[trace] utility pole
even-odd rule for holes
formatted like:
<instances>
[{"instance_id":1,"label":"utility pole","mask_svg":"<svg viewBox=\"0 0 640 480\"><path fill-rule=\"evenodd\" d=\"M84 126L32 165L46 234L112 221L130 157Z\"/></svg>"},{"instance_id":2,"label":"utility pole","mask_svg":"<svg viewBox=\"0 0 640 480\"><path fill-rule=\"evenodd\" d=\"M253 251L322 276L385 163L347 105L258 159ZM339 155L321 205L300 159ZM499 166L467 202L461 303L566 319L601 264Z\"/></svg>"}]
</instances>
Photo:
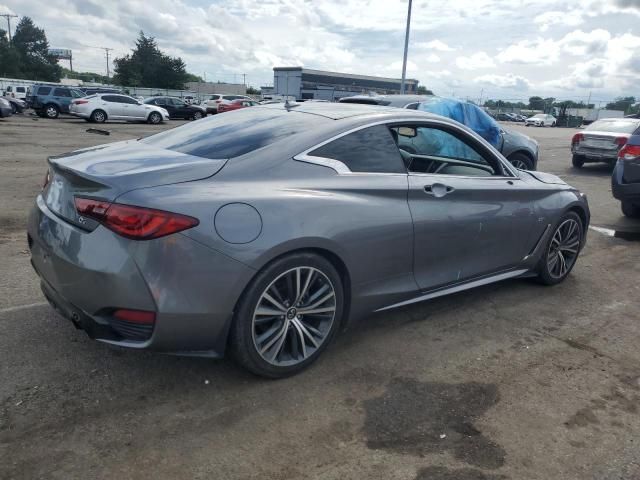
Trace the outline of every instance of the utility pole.
<instances>
[{"instance_id":1,"label":"utility pole","mask_svg":"<svg viewBox=\"0 0 640 480\"><path fill-rule=\"evenodd\" d=\"M109 52L113 50L113 48L101 47L105 52L106 58L106 68L107 78L108 80L110 75L109 58Z\"/></svg>"},{"instance_id":2,"label":"utility pole","mask_svg":"<svg viewBox=\"0 0 640 480\"><path fill-rule=\"evenodd\" d=\"M7 21L8 28L8 32L9 42L11 42L11 28L10 19L13 18L18 18L18 15L12 14L0 14L0 17L5 17Z\"/></svg>"},{"instance_id":3,"label":"utility pole","mask_svg":"<svg viewBox=\"0 0 640 480\"><path fill-rule=\"evenodd\" d=\"M412 0L409 0L408 4L408 8L407 19L405 40L403 61L401 85L400 94L405 94L406 70L407 59L410 27L410 23L412 4Z\"/></svg>"},{"instance_id":4,"label":"utility pole","mask_svg":"<svg viewBox=\"0 0 640 480\"><path fill-rule=\"evenodd\" d=\"M245 73L241 74L243 75L243 86L244 84L246 88L246 75Z\"/></svg>"}]
</instances>

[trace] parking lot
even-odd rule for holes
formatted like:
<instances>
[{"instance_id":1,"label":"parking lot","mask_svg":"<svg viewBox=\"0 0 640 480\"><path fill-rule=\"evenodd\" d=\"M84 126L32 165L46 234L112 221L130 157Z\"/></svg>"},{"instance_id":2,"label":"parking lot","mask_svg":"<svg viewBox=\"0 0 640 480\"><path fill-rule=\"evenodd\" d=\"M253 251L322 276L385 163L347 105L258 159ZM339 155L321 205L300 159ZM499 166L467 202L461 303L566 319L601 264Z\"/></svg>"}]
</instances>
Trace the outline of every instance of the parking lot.
<instances>
[{"instance_id":1,"label":"parking lot","mask_svg":"<svg viewBox=\"0 0 640 480\"><path fill-rule=\"evenodd\" d=\"M587 245L569 279L553 288L525 280L509 281L374 315L341 335L313 367L292 378L276 381L259 380L227 361L168 356L118 349L90 340L46 305L30 263L25 233L26 217L45 175L47 156L102 143L139 137L184 123L176 120L164 125L110 123L101 126L110 136L86 133L91 124L66 116L54 121L20 114L0 121L0 404L0 478L86 479L91 478L352 479L492 480L549 479L640 479L640 308L640 238L640 222L624 218L610 191L610 167L591 164L578 171L571 167L569 146L574 129L512 127L539 140L542 154L537 169L554 173L588 194L594 226L620 232L621 239L590 229Z\"/></svg>"}]
</instances>

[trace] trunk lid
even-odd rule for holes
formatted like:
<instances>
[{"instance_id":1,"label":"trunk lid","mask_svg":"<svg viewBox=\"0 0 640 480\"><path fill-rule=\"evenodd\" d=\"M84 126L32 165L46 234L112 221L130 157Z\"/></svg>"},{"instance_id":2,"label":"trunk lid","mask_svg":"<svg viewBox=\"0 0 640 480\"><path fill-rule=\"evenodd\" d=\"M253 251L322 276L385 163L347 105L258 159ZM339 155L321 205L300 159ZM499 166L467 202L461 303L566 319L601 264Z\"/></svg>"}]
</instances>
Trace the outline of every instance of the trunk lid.
<instances>
[{"instance_id":1,"label":"trunk lid","mask_svg":"<svg viewBox=\"0 0 640 480\"><path fill-rule=\"evenodd\" d=\"M50 210L71 223L80 227L91 230L98 225L93 220L82 217L77 213L74 202L74 196L83 196L112 202L125 192L137 189L198 180L215 175L227 161L223 159L209 159L154 147L136 140L131 140L88 148L49 158L49 182L43 193L44 200Z\"/></svg>"}]
</instances>

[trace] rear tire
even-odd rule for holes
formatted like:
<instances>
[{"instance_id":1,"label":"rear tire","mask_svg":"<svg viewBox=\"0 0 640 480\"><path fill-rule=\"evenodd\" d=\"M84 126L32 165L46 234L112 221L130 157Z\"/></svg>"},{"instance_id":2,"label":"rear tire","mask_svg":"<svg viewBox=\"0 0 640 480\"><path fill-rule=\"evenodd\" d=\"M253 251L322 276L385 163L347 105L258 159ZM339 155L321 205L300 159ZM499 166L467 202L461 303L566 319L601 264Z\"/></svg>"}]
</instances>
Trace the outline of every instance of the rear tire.
<instances>
[{"instance_id":1,"label":"rear tire","mask_svg":"<svg viewBox=\"0 0 640 480\"><path fill-rule=\"evenodd\" d=\"M515 167L522 170L532 170L534 169L532 160L525 154L521 153L515 153L508 158L509 162Z\"/></svg>"},{"instance_id":2,"label":"rear tire","mask_svg":"<svg viewBox=\"0 0 640 480\"><path fill-rule=\"evenodd\" d=\"M194 112L192 116L192 120L198 120L202 118L203 118L203 116L202 112L197 111L195 112Z\"/></svg>"},{"instance_id":3,"label":"rear tire","mask_svg":"<svg viewBox=\"0 0 640 480\"><path fill-rule=\"evenodd\" d=\"M58 118L59 114L59 110L57 106L53 104L48 104L45 108L44 113L46 117L50 119L54 119Z\"/></svg>"},{"instance_id":4,"label":"rear tire","mask_svg":"<svg viewBox=\"0 0 640 480\"><path fill-rule=\"evenodd\" d=\"M236 362L256 375L271 378L281 378L295 374L306 368L318 358L334 337L340 325L344 309L344 298L341 278L334 266L323 257L316 254L303 252L288 255L274 261L263 269L249 284L238 303L229 337L231 353ZM326 300L317 305L315 304L328 296ZM309 311L314 309L314 313L305 313L305 309ZM276 300L279 306L266 297Z\"/></svg>"},{"instance_id":5,"label":"rear tire","mask_svg":"<svg viewBox=\"0 0 640 480\"><path fill-rule=\"evenodd\" d=\"M584 157L577 155L574 154L572 157L572 163L573 167L578 168L582 168L585 162L584 161Z\"/></svg>"},{"instance_id":6,"label":"rear tire","mask_svg":"<svg viewBox=\"0 0 640 480\"><path fill-rule=\"evenodd\" d=\"M554 285L563 281L569 274L577 261L584 234L584 228L582 221L577 213L571 211L564 214L555 226L552 234L547 242L542 256L537 267L538 281L545 285Z\"/></svg>"},{"instance_id":7,"label":"rear tire","mask_svg":"<svg viewBox=\"0 0 640 480\"><path fill-rule=\"evenodd\" d=\"M639 206L628 201L621 201L621 209L624 215L630 218L640 218L640 206Z\"/></svg>"},{"instance_id":8,"label":"rear tire","mask_svg":"<svg viewBox=\"0 0 640 480\"><path fill-rule=\"evenodd\" d=\"M162 116L157 112L152 112L148 117L148 123L153 124L160 124L162 121Z\"/></svg>"},{"instance_id":9,"label":"rear tire","mask_svg":"<svg viewBox=\"0 0 640 480\"><path fill-rule=\"evenodd\" d=\"M91 113L90 118L91 122L96 123L104 123L107 119L107 115L105 111L97 109L99 110L95 110Z\"/></svg>"}]
</instances>

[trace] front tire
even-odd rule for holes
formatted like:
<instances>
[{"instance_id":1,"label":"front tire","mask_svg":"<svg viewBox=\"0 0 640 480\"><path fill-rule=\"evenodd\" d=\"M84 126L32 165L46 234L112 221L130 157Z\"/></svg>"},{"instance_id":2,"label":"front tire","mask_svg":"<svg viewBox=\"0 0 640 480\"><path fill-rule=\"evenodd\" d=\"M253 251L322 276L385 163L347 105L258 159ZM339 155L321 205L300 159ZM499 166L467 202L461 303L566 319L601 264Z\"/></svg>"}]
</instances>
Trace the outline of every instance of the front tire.
<instances>
[{"instance_id":1,"label":"front tire","mask_svg":"<svg viewBox=\"0 0 640 480\"><path fill-rule=\"evenodd\" d=\"M57 106L53 104L50 104L45 107L44 113L46 117L50 119L54 119L58 118L59 114L59 110Z\"/></svg>"},{"instance_id":2,"label":"front tire","mask_svg":"<svg viewBox=\"0 0 640 480\"><path fill-rule=\"evenodd\" d=\"M582 168L585 162L583 157L579 155L574 154L573 156L572 154L572 164L574 168Z\"/></svg>"},{"instance_id":3,"label":"front tire","mask_svg":"<svg viewBox=\"0 0 640 480\"><path fill-rule=\"evenodd\" d=\"M107 119L107 115L104 111L100 110L94 110L91 114L90 118L91 122L96 123L104 123Z\"/></svg>"},{"instance_id":4,"label":"front tire","mask_svg":"<svg viewBox=\"0 0 640 480\"><path fill-rule=\"evenodd\" d=\"M533 170L533 163L530 158L526 155L522 153L515 153L508 159L511 164L516 168L523 170Z\"/></svg>"},{"instance_id":5,"label":"front tire","mask_svg":"<svg viewBox=\"0 0 640 480\"><path fill-rule=\"evenodd\" d=\"M537 269L539 281L546 285L554 285L560 283L568 276L575 264L579 254L584 232L584 227L580 218L575 212L566 212L556 225L551 236L546 244L543 256L541 258Z\"/></svg>"},{"instance_id":6,"label":"front tire","mask_svg":"<svg viewBox=\"0 0 640 480\"><path fill-rule=\"evenodd\" d=\"M198 120L202 118L203 118L203 116L202 112L197 111L195 112L194 112L192 116L192 120Z\"/></svg>"},{"instance_id":7,"label":"front tire","mask_svg":"<svg viewBox=\"0 0 640 480\"><path fill-rule=\"evenodd\" d=\"M298 253L285 256L272 262L257 275L247 288L239 302L230 333L230 348L236 361L254 374L270 378L280 378L292 375L306 368L317 359L334 337L339 327L344 309L344 298L342 281L335 267L323 257L312 253Z\"/></svg>"},{"instance_id":8,"label":"front tire","mask_svg":"<svg viewBox=\"0 0 640 480\"><path fill-rule=\"evenodd\" d=\"M157 112L151 112L148 118L148 123L153 124L160 124L162 121L162 116Z\"/></svg>"},{"instance_id":9,"label":"front tire","mask_svg":"<svg viewBox=\"0 0 640 480\"><path fill-rule=\"evenodd\" d=\"M621 201L621 207L622 213L626 216L630 218L640 218L640 207L628 201Z\"/></svg>"}]
</instances>

